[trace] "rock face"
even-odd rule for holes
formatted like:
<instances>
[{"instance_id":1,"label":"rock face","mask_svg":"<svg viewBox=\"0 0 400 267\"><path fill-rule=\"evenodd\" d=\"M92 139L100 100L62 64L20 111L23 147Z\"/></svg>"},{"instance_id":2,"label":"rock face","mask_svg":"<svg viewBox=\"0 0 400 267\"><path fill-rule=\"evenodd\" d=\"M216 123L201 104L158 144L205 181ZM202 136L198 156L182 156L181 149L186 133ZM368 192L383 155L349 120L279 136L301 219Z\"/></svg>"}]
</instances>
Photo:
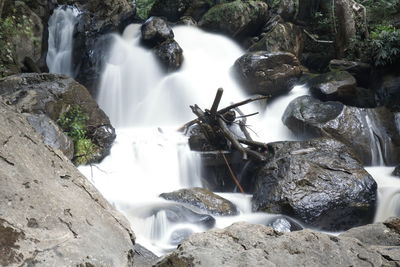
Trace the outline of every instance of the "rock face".
<instances>
[{"instance_id":1,"label":"rock face","mask_svg":"<svg viewBox=\"0 0 400 267\"><path fill-rule=\"evenodd\" d=\"M283 116L282 120L286 126L298 136L307 137L328 137L336 139L342 142L348 146L364 164L380 164L382 160L389 165L393 165L399 163L399 137L396 128L394 115L385 108L368 109L364 109L346 106L338 102L322 102L309 96L302 96L292 101L287 108ZM383 159L379 158L381 154Z\"/></svg>"},{"instance_id":2,"label":"rock face","mask_svg":"<svg viewBox=\"0 0 400 267\"><path fill-rule=\"evenodd\" d=\"M300 64L296 57L292 54L283 52L270 53L263 51L247 53L235 61L233 68L233 71L235 75L249 94L258 94L275 96L286 93L292 89L302 72L300 66Z\"/></svg>"},{"instance_id":3,"label":"rock face","mask_svg":"<svg viewBox=\"0 0 400 267\"><path fill-rule=\"evenodd\" d=\"M52 147L53 148L61 150L67 158L72 159L74 154L74 145L72 140L68 136L64 134L62 130L57 124L44 114L34 115L36 114L30 114L26 116L29 123L42 138L44 143Z\"/></svg>"},{"instance_id":4,"label":"rock face","mask_svg":"<svg viewBox=\"0 0 400 267\"><path fill-rule=\"evenodd\" d=\"M169 193L164 193L159 196L167 200L171 200L189 205L211 214L216 215L222 216L237 215L238 212L235 205L231 202L221 197L206 189L200 188L193 188L189 189L183 189Z\"/></svg>"},{"instance_id":5,"label":"rock face","mask_svg":"<svg viewBox=\"0 0 400 267\"><path fill-rule=\"evenodd\" d=\"M169 39L173 39L174 38L174 34L171 28L164 19L157 17L150 17L146 22L142 24L141 29L141 39L144 44L150 47L153 47L160 44Z\"/></svg>"},{"instance_id":6,"label":"rock face","mask_svg":"<svg viewBox=\"0 0 400 267\"><path fill-rule=\"evenodd\" d=\"M183 267L196 266L227 266L232 267L249 266L391 266L399 263L400 248L383 246L371 247L363 244L357 239L346 237L337 237L308 230L282 234L269 227L244 223L236 223L229 227L221 230L215 230L204 233L192 235L180 245L178 249L167 255L154 266L165 267L179 266Z\"/></svg>"},{"instance_id":7,"label":"rock face","mask_svg":"<svg viewBox=\"0 0 400 267\"><path fill-rule=\"evenodd\" d=\"M224 3L213 6L200 20L198 25L202 28L209 30L227 34L228 35L239 39L245 36L248 36L258 32L267 21L269 15L268 10L268 6L266 3L259 1L243 1L238 0L227 3Z\"/></svg>"},{"instance_id":8,"label":"rock face","mask_svg":"<svg viewBox=\"0 0 400 267\"><path fill-rule=\"evenodd\" d=\"M278 23L269 30L261 35L259 40L251 46L250 45L249 51L254 51L283 52L288 52L294 54L297 58L301 58L302 53L304 44L303 35L301 28L291 23Z\"/></svg>"},{"instance_id":9,"label":"rock face","mask_svg":"<svg viewBox=\"0 0 400 267\"><path fill-rule=\"evenodd\" d=\"M371 90L366 89L357 87L357 83L355 78L347 71L333 71L317 76L313 78L308 81L308 85L313 96L323 101L338 101L351 106L370 108L376 107L375 97L375 93Z\"/></svg>"},{"instance_id":10,"label":"rock face","mask_svg":"<svg viewBox=\"0 0 400 267\"><path fill-rule=\"evenodd\" d=\"M307 224L327 230L333 231L344 230L359 225L371 222L374 216L377 185L371 176L364 170L362 165L351 153L343 143L330 139L314 139L309 141L293 142L277 142L268 144L269 160L257 173L254 180L255 186L252 203L254 211L263 211L271 213L282 213L299 219Z\"/></svg>"},{"instance_id":11,"label":"rock face","mask_svg":"<svg viewBox=\"0 0 400 267\"><path fill-rule=\"evenodd\" d=\"M1 102L0 107L0 141L2 145L0 149L0 194L4 200L0 202L0 235L3 239L0 243L0 266L11 266L34 265L41 266L132 266L134 261L133 254L133 247L134 237L125 219L102 197L88 180L84 177L80 173L60 151L45 145L23 116L16 113Z\"/></svg>"},{"instance_id":12,"label":"rock face","mask_svg":"<svg viewBox=\"0 0 400 267\"><path fill-rule=\"evenodd\" d=\"M99 161L109 154L113 142L116 136L114 128L112 127L108 118L92 98L86 88L76 82L72 79L62 75L50 74L22 74L4 78L0 80L0 93L7 103L15 107L20 113L45 114L54 121L58 119L62 113L70 106L78 105L89 118L87 122L89 126L88 133L93 142L101 148L95 156L92 161Z\"/></svg>"}]
</instances>

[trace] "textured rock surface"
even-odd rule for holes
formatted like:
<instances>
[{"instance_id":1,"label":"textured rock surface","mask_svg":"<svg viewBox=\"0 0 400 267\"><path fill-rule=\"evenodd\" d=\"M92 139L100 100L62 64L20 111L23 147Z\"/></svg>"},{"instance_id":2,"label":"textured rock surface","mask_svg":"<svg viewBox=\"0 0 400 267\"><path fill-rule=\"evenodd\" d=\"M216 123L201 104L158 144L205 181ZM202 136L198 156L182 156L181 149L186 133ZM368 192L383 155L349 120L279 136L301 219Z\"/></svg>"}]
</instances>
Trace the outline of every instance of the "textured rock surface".
<instances>
[{"instance_id":1,"label":"textured rock surface","mask_svg":"<svg viewBox=\"0 0 400 267\"><path fill-rule=\"evenodd\" d=\"M79 266L133 266L133 234L124 218L102 197L87 179L83 177L66 157L59 151L45 145L23 116L11 111L9 107L0 102L0 141L2 145L0 149L0 195L2 199L0 203L0 266Z\"/></svg>"},{"instance_id":2,"label":"textured rock surface","mask_svg":"<svg viewBox=\"0 0 400 267\"><path fill-rule=\"evenodd\" d=\"M353 238L331 236L326 234L314 232L308 230L282 234L275 231L269 227L244 223L236 223L229 227L221 230L215 230L199 234L195 234L181 244L178 249L164 257L156 266L168 267L177 266L183 267L190 266L227 266L231 267L242 266L361 266L395 266L399 263L400 247L370 247Z\"/></svg>"},{"instance_id":3,"label":"textured rock surface","mask_svg":"<svg viewBox=\"0 0 400 267\"><path fill-rule=\"evenodd\" d=\"M194 207L213 215L236 215L238 212L235 205L231 202L221 197L206 189L200 188L191 188L189 189L183 189L169 193L164 193L159 196L162 198L182 203L187 204Z\"/></svg>"},{"instance_id":4,"label":"textured rock surface","mask_svg":"<svg viewBox=\"0 0 400 267\"><path fill-rule=\"evenodd\" d=\"M302 96L292 101L287 108L282 118L285 125L298 136L307 137L328 137L336 139L342 142L348 146L364 164L380 164L379 154L382 153L383 161L388 165L398 164L400 157L399 153L400 143L399 136L396 127L394 114L389 111L385 108L367 109L346 106L338 102L322 102L309 96Z\"/></svg>"},{"instance_id":5,"label":"textured rock surface","mask_svg":"<svg viewBox=\"0 0 400 267\"><path fill-rule=\"evenodd\" d=\"M170 39L153 48L154 52L156 56L164 67L168 72L173 71L174 71L180 68L182 64L184 59L183 54L183 50L175 40Z\"/></svg>"},{"instance_id":6,"label":"textured rock surface","mask_svg":"<svg viewBox=\"0 0 400 267\"><path fill-rule=\"evenodd\" d=\"M90 95L87 89L72 79L62 75L50 74L21 74L0 79L0 93L8 104L12 105L20 112L24 113L45 114L54 121L58 119L61 113L65 111L69 106L78 105L89 117L87 123L89 126L89 135L95 144L101 148L99 152L94 158L95 161L101 160L108 155L112 144L116 136L115 131L105 113L99 107Z\"/></svg>"},{"instance_id":7,"label":"textured rock surface","mask_svg":"<svg viewBox=\"0 0 400 267\"><path fill-rule=\"evenodd\" d=\"M174 38L174 34L171 28L165 20L161 18L157 17L150 17L146 22L142 24L141 29L141 39L143 43L151 47L153 47L160 44L169 39L173 39Z\"/></svg>"},{"instance_id":8,"label":"textured rock surface","mask_svg":"<svg viewBox=\"0 0 400 267\"><path fill-rule=\"evenodd\" d=\"M276 142L268 144L269 161L258 172L255 177L255 191L253 195L253 210L285 214L299 219L309 225L332 231L345 230L349 228L371 222L374 217L377 185L371 176L364 170L362 165L352 154L345 145L332 139L314 139L309 141L293 142Z\"/></svg>"},{"instance_id":9,"label":"textured rock surface","mask_svg":"<svg viewBox=\"0 0 400 267\"><path fill-rule=\"evenodd\" d=\"M275 96L286 93L292 89L302 72L300 66L300 64L296 57L292 54L282 52L270 53L263 51L247 53L235 61L233 68L233 72L242 84L246 91L251 94L258 94Z\"/></svg>"}]
</instances>

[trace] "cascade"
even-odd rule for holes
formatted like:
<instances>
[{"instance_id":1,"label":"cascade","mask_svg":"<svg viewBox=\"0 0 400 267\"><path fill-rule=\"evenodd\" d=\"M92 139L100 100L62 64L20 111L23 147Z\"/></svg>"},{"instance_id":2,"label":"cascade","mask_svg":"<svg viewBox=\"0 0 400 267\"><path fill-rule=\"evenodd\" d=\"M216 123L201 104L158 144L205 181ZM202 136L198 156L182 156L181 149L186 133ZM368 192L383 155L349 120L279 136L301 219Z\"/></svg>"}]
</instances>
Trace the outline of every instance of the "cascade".
<instances>
[{"instance_id":1,"label":"cascade","mask_svg":"<svg viewBox=\"0 0 400 267\"><path fill-rule=\"evenodd\" d=\"M79 10L77 8L69 6L59 6L54 12L50 18L48 24L49 35L48 48L48 53L46 58L46 62L50 72L53 73L64 74L73 77L72 62L73 36L75 26L78 21Z\"/></svg>"},{"instance_id":2,"label":"cascade","mask_svg":"<svg viewBox=\"0 0 400 267\"><path fill-rule=\"evenodd\" d=\"M159 198L159 194L187 187L201 186L202 177L199 156L190 150L186 138L174 131L184 123L194 118L188 106L195 104L207 108L212 102L217 88L224 87L224 93L221 106L245 99L240 87L230 75L230 69L236 59L244 53L233 41L221 36L204 32L196 28L180 26L174 28L175 39L184 50L184 63L180 71L170 74L163 73L152 53L139 46L139 25L129 25L122 36L115 35L108 59L102 74L98 103L109 116L117 132L117 138L109 156L98 165L80 167L81 172L88 177L105 197L127 216L137 237L137 242L159 255L176 247L176 243L190 233L204 231L210 227L192 223L197 218L195 214L188 213L180 206ZM264 142L295 139L281 121L284 110L290 101L299 96L307 94L307 88L297 85L288 96L283 96L268 104L267 108L255 103L242 107L245 113L260 112L260 116L249 118L248 122L256 134L255 138ZM287 221L284 217L265 213L252 213L251 208L251 195L225 193L220 195L234 203L239 211L239 215L226 217L215 216L215 227L223 228L237 221L246 221L254 223L271 223L283 231L287 231ZM383 168L368 169L378 180L379 188L379 206L376 220L382 220L389 214L397 214L395 201L400 191L389 192L384 188L392 188L384 183ZM187 221L174 221L170 219L169 212L182 215ZM386 212L385 203L393 203L393 210Z\"/></svg>"}]
</instances>

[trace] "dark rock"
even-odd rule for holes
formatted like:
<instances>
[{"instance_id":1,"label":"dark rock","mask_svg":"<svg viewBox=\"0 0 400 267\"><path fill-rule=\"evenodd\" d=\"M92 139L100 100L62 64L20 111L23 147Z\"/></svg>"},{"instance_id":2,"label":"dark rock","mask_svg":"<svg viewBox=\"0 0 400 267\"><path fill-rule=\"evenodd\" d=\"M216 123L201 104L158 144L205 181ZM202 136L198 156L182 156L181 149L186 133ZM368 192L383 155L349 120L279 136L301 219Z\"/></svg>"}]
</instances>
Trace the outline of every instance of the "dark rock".
<instances>
[{"instance_id":1,"label":"dark rock","mask_svg":"<svg viewBox=\"0 0 400 267\"><path fill-rule=\"evenodd\" d=\"M357 81L357 84L364 87L369 87L371 82L371 73L372 69L371 65L367 64L367 63L351 61L340 59L342 60L336 59L334 59L329 62L329 69L332 71L346 71L353 75Z\"/></svg>"},{"instance_id":2,"label":"dark rock","mask_svg":"<svg viewBox=\"0 0 400 267\"><path fill-rule=\"evenodd\" d=\"M382 223L381 222L353 228L345 232L340 234L340 237L351 237L356 238L363 243L368 245L381 246L400 246L400 227L399 229L400 218L391 218Z\"/></svg>"},{"instance_id":3,"label":"dark rock","mask_svg":"<svg viewBox=\"0 0 400 267\"><path fill-rule=\"evenodd\" d=\"M285 214L299 219L307 224L326 230L333 231L344 230L356 226L371 222L375 211L376 193L377 185L371 176L364 170L362 165L352 154L345 145L332 139L314 139L309 141L293 142L277 142L268 144L269 160L257 173L255 179L255 191L252 202L254 211L261 211Z\"/></svg>"},{"instance_id":4,"label":"dark rock","mask_svg":"<svg viewBox=\"0 0 400 267\"><path fill-rule=\"evenodd\" d=\"M307 138L312 137L328 137L336 139L347 145L363 163L367 165L374 164L381 164L380 153L386 165L393 165L398 163L400 159L399 151L400 145L399 135L396 128L395 119L394 114L387 110L386 108L364 109L346 106L338 102L322 102L309 96L302 96L292 101L287 108L282 118L283 122L294 133L298 136Z\"/></svg>"},{"instance_id":5,"label":"dark rock","mask_svg":"<svg viewBox=\"0 0 400 267\"><path fill-rule=\"evenodd\" d=\"M175 22L178 21L181 16L183 16L186 10L190 5L192 1L193 0L156 0L153 5L150 11L150 16L157 16L164 17L169 21Z\"/></svg>"},{"instance_id":6,"label":"dark rock","mask_svg":"<svg viewBox=\"0 0 400 267\"><path fill-rule=\"evenodd\" d=\"M65 135L60 127L53 121L48 117L43 114L36 115L30 114L27 117L28 122L43 139L43 142L47 145L51 146L52 148L61 150L67 158L72 159L74 154L74 146L73 142L69 137Z\"/></svg>"},{"instance_id":7,"label":"dark rock","mask_svg":"<svg viewBox=\"0 0 400 267\"><path fill-rule=\"evenodd\" d=\"M181 17L179 21L178 20L177 25L196 26L197 26L197 21L192 18L193 17L188 16L184 16L182 17Z\"/></svg>"},{"instance_id":8,"label":"dark rock","mask_svg":"<svg viewBox=\"0 0 400 267\"><path fill-rule=\"evenodd\" d=\"M225 216L236 215L239 214L235 205L229 201L221 197L206 189L202 188L191 188L189 189L182 189L169 193L164 193L159 196L165 199L179 202L194 207L213 215Z\"/></svg>"},{"instance_id":9,"label":"dark rock","mask_svg":"<svg viewBox=\"0 0 400 267\"><path fill-rule=\"evenodd\" d=\"M89 130L88 134L92 137L92 141L101 148L93 158L93 161L99 161L109 154L113 142L116 136L115 131L105 113L99 107L90 95L87 89L72 79L62 75L52 74L23 74L6 77L0 80L0 93L6 102L16 108L20 113L45 114L55 122L68 107L76 105L80 107L83 112L87 114L89 118L87 122Z\"/></svg>"},{"instance_id":10,"label":"dark rock","mask_svg":"<svg viewBox=\"0 0 400 267\"><path fill-rule=\"evenodd\" d=\"M329 71L329 62L331 61L332 57L329 53L329 51L314 52L310 52L308 51L303 53L301 59L301 63L310 70L316 72L323 73Z\"/></svg>"},{"instance_id":11,"label":"dark rock","mask_svg":"<svg viewBox=\"0 0 400 267\"><path fill-rule=\"evenodd\" d=\"M399 165L396 167L395 168L392 173L392 175L400 177L400 165Z\"/></svg>"},{"instance_id":12,"label":"dark rock","mask_svg":"<svg viewBox=\"0 0 400 267\"><path fill-rule=\"evenodd\" d=\"M365 266L394 266L400 263L400 250L399 246L391 247L382 246L376 247L370 247L353 238L345 237L337 237L322 233L305 230L288 233L280 233L275 231L270 227L245 223L236 223L229 227L221 230L214 230L198 234L194 234L182 243L177 249L160 260L155 266L160 267L166 267L179 266L183 267L206 266L227 266L232 267L249 266Z\"/></svg>"},{"instance_id":13,"label":"dark rock","mask_svg":"<svg viewBox=\"0 0 400 267\"><path fill-rule=\"evenodd\" d=\"M299 61L297 59L293 54L281 52L271 53L261 51L248 53L237 59L233 67L233 71L235 75L249 94L258 94L275 96L286 93L292 89L302 72Z\"/></svg>"},{"instance_id":14,"label":"dark rock","mask_svg":"<svg viewBox=\"0 0 400 267\"><path fill-rule=\"evenodd\" d=\"M376 107L375 94L372 90L357 87L357 83L355 78L347 71L334 71L319 75L313 78L308 81L308 85L310 89L313 96L323 101L338 101L351 106L370 108Z\"/></svg>"},{"instance_id":15,"label":"dark rock","mask_svg":"<svg viewBox=\"0 0 400 267\"><path fill-rule=\"evenodd\" d=\"M227 34L228 35L240 39L244 37L251 36L259 31L267 21L269 16L268 5L260 1L243 1L237 0L227 3L222 3L214 6L208 10L200 20L198 25L202 28L208 30Z\"/></svg>"},{"instance_id":16,"label":"dark rock","mask_svg":"<svg viewBox=\"0 0 400 267\"><path fill-rule=\"evenodd\" d=\"M77 266L84 264L83 266L132 266L132 253L134 237L125 218L112 207L93 186L60 151L45 145L39 136L29 124L23 116L13 111L6 105L0 102L0 141L2 145L0 149L0 195L4 197L0 204L0 234L1 238L0 247L0 266ZM68 175L71 179L61 179Z\"/></svg>"},{"instance_id":17,"label":"dark rock","mask_svg":"<svg viewBox=\"0 0 400 267\"><path fill-rule=\"evenodd\" d=\"M136 267L151 267L158 259L158 257L150 251L145 248L139 244L135 243L133 250L134 253L133 258L133 266Z\"/></svg>"},{"instance_id":18,"label":"dark rock","mask_svg":"<svg viewBox=\"0 0 400 267\"><path fill-rule=\"evenodd\" d=\"M150 17L141 27L141 31L142 35L141 39L144 44L150 47L153 47L161 44L169 39L173 39L174 38L174 34L171 28L164 19L157 17Z\"/></svg>"},{"instance_id":19,"label":"dark rock","mask_svg":"<svg viewBox=\"0 0 400 267\"><path fill-rule=\"evenodd\" d=\"M393 70L388 70L388 69L380 71L374 76L375 80L372 88L376 91L377 95L377 99L378 105L383 105L387 107L391 110L395 112L400 112L400 69L398 64Z\"/></svg>"},{"instance_id":20,"label":"dark rock","mask_svg":"<svg viewBox=\"0 0 400 267\"><path fill-rule=\"evenodd\" d=\"M299 231L304 229L300 223L294 220L287 216L278 216L271 218L266 222L261 224L272 227L275 230L279 232L288 232Z\"/></svg>"},{"instance_id":21,"label":"dark rock","mask_svg":"<svg viewBox=\"0 0 400 267\"><path fill-rule=\"evenodd\" d=\"M183 62L184 57L183 56L183 51L182 49L176 41L171 39L169 39L153 48L155 54L164 67L168 72L174 71L180 68Z\"/></svg>"},{"instance_id":22,"label":"dark rock","mask_svg":"<svg viewBox=\"0 0 400 267\"><path fill-rule=\"evenodd\" d=\"M302 28L291 23L287 23L282 22L275 25L267 32L262 35L259 41L249 47L249 51L285 52L293 53L297 58L301 58L304 44Z\"/></svg>"}]
</instances>

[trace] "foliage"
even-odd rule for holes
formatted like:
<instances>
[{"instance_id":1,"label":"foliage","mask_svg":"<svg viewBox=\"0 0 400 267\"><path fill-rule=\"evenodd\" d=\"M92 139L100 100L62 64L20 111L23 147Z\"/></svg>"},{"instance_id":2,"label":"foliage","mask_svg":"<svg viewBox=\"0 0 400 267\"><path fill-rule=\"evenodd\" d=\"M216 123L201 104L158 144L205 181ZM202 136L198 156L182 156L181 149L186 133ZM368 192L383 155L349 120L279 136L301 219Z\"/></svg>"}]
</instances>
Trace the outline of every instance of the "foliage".
<instances>
[{"instance_id":1,"label":"foliage","mask_svg":"<svg viewBox=\"0 0 400 267\"><path fill-rule=\"evenodd\" d=\"M390 25L379 25L370 33L370 45L371 49L374 59L374 64L377 66L382 66L390 64L400 59L400 29L396 29L396 28Z\"/></svg>"},{"instance_id":2,"label":"foliage","mask_svg":"<svg viewBox=\"0 0 400 267\"><path fill-rule=\"evenodd\" d=\"M363 5L367 8L368 16L372 21L381 21L396 13L400 13L400 0L378 0L380 1L372 0L358 0L356 1L360 3Z\"/></svg>"},{"instance_id":3,"label":"foliage","mask_svg":"<svg viewBox=\"0 0 400 267\"><path fill-rule=\"evenodd\" d=\"M61 113L57 122L66 134L73 140L75 149L74 156L74 161L76 165L85 164L90 161L93 155L96 151L96 146L90 139L87 135L87 124L88 116L83 112L79 106L75 105L76 106L70 106L65 112Z\"/></svg>"},{"instance_id":4,"label":"foliage","mask_svg":"<svg viewBox=\"0 0 400 267\"><path fill-rule=\"evenodd\" d=\"M143 19L147 19L150 11L155 1L156 0L134 0L134 2L136 6L136 11L139 18Z\"/></svg>"}]
</instances>

